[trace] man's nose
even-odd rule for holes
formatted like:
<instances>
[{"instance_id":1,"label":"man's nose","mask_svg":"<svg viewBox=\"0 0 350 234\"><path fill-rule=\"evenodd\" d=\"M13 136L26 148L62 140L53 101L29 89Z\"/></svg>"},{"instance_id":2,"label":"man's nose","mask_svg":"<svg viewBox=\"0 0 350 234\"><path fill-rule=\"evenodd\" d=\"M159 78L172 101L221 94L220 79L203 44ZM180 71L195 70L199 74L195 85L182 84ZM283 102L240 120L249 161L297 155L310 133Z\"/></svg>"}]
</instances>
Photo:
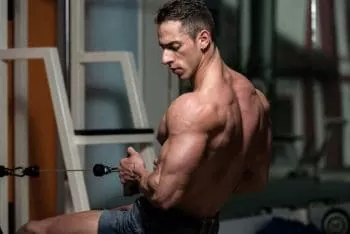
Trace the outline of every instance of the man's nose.
<instances>
[{"instance_id":1,"label":"man's nose","mask_svg":"<svg viewBox=\"0 0 350 234\"><path fill-rule=\"evenodd\" d=\"M162 54L162 64L166 65L171 63L172 61L173 63L173 57L169 51L165 50L164 50Z\"/></svg>"}]
</instances>

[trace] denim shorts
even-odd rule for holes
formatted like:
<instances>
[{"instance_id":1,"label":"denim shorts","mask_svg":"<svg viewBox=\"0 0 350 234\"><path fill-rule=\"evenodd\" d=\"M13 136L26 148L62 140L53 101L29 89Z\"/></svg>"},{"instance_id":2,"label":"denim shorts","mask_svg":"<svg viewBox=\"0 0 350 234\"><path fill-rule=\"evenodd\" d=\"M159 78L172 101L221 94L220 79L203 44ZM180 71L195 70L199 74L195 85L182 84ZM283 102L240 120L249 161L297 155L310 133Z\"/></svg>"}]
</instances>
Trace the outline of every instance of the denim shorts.
<instances>
[{"instance_id":1,"label":"denim shorts","mask_svg":"<svg viewBox=\"0 0 350 234\"><path fill-rule=\"evenodd\" d=\"M140 234L144 233L142 227L142 225L140 221L137 206L136 208L134 204L131 210L106 210L102 211L99 221L98 226L98 234Z\"/></svg>"},{"instance_id":2,"label":"denim shorts","mask_svg":"<svg viewBox=\"0 0 350 234\"><path fill-rule=\"evenodd\" d=\"M198 218L184 214L183 212L176 210L163 210L154 207L143 197L141 197L136 200L131 209L127 211L119 210L104 210L100 216L98 228L98 234L175 234L179 233L184 234L217 234L219 230L219 220L218 215L212 218Z\"/></svg>"}]
</instances>

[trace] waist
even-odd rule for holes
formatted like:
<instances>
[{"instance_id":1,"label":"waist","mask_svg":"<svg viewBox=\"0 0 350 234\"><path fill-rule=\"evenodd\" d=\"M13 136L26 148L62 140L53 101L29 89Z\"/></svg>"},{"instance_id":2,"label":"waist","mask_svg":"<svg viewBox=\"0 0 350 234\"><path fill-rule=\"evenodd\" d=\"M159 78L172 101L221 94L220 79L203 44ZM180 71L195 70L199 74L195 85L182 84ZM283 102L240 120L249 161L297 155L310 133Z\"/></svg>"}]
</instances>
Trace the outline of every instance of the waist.
<instances>
[{"instance_id":1,"label":"waist","mask_svg":"<svg viewBox=\"0 0 350 234\"><path fill-rule=\"evenodd\" d=\"M213 224L219 221L219 211L214 216L208 217L201 217L190 214L183 210L179 208L170 208L166 210L156 207L152 204L149 201L146 197L141 196L136 200L136 204L141 213L144 213L146 219L153 219L155 218L159 220L163 220L165 222L169 221L173 221L178 223L191 224L191 226L198 226L199 228L203 225L209 224Z\"/></svg>"}]
</instances>

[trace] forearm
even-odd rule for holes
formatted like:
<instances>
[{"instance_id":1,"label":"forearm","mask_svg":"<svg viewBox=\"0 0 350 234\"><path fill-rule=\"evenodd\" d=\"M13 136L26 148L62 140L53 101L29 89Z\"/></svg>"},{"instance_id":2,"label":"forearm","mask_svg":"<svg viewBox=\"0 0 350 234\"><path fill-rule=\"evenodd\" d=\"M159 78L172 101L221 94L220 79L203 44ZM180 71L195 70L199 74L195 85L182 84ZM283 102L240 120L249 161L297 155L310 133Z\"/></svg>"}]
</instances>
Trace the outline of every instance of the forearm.
<instances>
[{"instance_id":1,"label":"forearm","mask_svg":"<svg viewBox=\"0 0 350 234\"><path fill-rule=\"evenodd\" d=\"M139 186L142 193L147 197L154 206L164 209L167 209L177 204L177 203L181 198L183 194L184 188L181 184L185 184L177 181L176 176L166 176L161 180L165 183L161 183L160 174L156 171L154 172L148 172L144 173L142 177L140 177L139 182Z\"/></svg>"},{"instance_id":2,"label":"forearm","mask_svg":"<svg viewBox=\"0 0 350 234\"><path fill-rule=\"evenodd\" d=\"M154 172L150 172L145 170L140 176L139 174L139 186L142 193L151 198L155 192L157 187L158 187L159 181L156 180L157 176L158 175Z\"/></svg>"},{"instance_id":3,"label":"forearm","mask_svg":"<svg viewBox=\"0 0 350 234\"><path fill-rule=\"evenodd\" d=\"M181 191L179 191L174 187L170 185L172 182L171 183L171 179L166 185L164 183L162 186L160 183L160 175L159 175L156 170L155 172L146 172L141 178L139 182L139 186L141 191L145 196L149 198L150 202L155 206L165 209L166 209L174 205L180 197ZM167 187L165 189L164 185Z\"/></svg>"}]
</instances>

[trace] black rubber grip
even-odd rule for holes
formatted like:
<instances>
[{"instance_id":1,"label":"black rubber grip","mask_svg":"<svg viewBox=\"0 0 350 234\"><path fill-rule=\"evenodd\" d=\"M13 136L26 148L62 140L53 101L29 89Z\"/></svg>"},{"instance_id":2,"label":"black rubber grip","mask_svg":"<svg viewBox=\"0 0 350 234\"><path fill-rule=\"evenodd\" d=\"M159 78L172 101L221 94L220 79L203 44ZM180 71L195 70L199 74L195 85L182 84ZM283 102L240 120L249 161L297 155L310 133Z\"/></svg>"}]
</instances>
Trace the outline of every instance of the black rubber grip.
<instances>
[{"instance_id":1,"label":"black rubber grip","mask_svg":"<svg viewBox=\"0 0 350 234\"><path fill-rule=\"evenodd\" d=\"M93 174L98 177L101 177L105 175L110 173L111 171L112 170L108 170L110 169L104 165L100 164L95 164L93 168Z\"/></svg>"},{"instance_id":2,"label":"black rubber grip","mask_svg":"<svg viewBox=\"0 0 350 234\"><path fill-rule=\"evenodd\" d=\"M9 175L9 173L6 167L1 165L0 168L0 177L3 177Z\"/></svg>"},{"instance_id":3,"label":"black rubber grip","mask_svg":"<svg viewBox=\"0 0 350 234\"><path fill-rule=\"evenodd\" d=\"M34 165L36 166L31 166L26 168L23 170L23 174L26 176L33 177L39 177L40 175L40 170L39 166L38 166Z\"/></svg>"}]
</instances>

